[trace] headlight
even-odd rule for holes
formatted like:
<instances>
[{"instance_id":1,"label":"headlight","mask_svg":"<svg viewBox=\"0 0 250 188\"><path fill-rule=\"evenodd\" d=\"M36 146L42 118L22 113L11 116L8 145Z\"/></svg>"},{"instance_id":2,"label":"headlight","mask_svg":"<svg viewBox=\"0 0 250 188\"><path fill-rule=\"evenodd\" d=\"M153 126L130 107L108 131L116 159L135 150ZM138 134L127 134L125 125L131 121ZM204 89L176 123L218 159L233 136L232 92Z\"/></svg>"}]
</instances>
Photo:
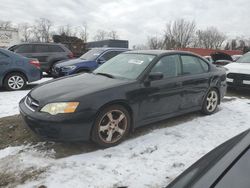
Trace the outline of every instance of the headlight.
<instances>
[{"instance_id":1,"label":"headlight","mask_svg":"<svg viewBox=\"0 0 250 188\"><path fill-rule=\"evenodd\" d=\"M64 72L73 70L77 67L75 66L71 65L73 66L66 66L61 68L62 71Z\"/></svg>"},{"instance_id":2,"label":"headlight","mask_svg":"<svg viewBox=\"0 0 250 188\"><path fill-rule=\"evenodd\" d=\"M46 112L52 115L55 115L61 113L71 113L75 112L76 109L79 104L79 102L61 102L57 103L50 103L44 106L41 110L41 112Z\"/></svg>"}]
</instances>

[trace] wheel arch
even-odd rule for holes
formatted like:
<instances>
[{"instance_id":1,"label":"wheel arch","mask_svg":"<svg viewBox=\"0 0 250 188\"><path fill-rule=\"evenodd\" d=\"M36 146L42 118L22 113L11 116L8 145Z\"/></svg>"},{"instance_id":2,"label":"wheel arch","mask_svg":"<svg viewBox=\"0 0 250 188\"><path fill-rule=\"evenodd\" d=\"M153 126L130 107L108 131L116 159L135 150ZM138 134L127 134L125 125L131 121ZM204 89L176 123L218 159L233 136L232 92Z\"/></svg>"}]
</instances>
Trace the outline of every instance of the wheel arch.
<instances>
[{"instance_id":1,"label":"wheel arch","mask_svg":"<svg viewBox=\"0 0 250 188\"><path fill-rule=\"evenodd\" d=\"M133 131L134 129L134 113L132 108L129 104L128 101L121 99L122 100L117 100L111 101L102 105L97 112L95 116L95 121L96 119L103 109L107 108L108 106L115 105L119 105L125 108L128 112L130 116L131 120L131 122L129 123L131 123L129 132ZM91 130L91 134L92 132L94 125L93 125Z\"/></svg>"},{"instance_id":2,"label":"wheel arch","mask_svg":"<svg viewBox=\"0 0 250 188\"><path fill-rule=\"evenodd\" d=\"M9 70L11 71L7 71L4 75L2 81L2 85L4 85L4 82L7 76L14 73L18 73L23 75L25 77L26 81L30 81L29 80L26 74L24 74L26 73L20 70Z\"/></svg>"}]
</instances>

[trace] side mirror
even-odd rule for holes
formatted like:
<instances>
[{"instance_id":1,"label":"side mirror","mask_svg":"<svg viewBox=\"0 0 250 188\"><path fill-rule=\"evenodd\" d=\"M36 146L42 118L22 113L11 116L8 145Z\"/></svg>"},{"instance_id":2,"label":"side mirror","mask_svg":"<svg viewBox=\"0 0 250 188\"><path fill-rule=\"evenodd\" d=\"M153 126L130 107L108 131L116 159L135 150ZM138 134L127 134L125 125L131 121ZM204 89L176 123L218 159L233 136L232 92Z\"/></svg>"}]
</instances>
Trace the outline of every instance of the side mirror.
<instances>
[{"instance_id":1,"label":"side mirror","mask_svg":"<svg viewBox=\"0 0 250 188\"><path fill-rule=\"evenodd\" d=\"M160 80L164 78L162 77L164 77L162 72L151 72L148 77L149 81Z\"/></svg>"},{"instance_id":2,"label":"side mirror","mask_svg":"<svg viewBox=\"0 0 250 188\"><path fill-rule=\"evenodd\" d=\"M104 58L100 57L97 61L98 64L102 64L106 62Z\"/></svg>"}]
</instances>

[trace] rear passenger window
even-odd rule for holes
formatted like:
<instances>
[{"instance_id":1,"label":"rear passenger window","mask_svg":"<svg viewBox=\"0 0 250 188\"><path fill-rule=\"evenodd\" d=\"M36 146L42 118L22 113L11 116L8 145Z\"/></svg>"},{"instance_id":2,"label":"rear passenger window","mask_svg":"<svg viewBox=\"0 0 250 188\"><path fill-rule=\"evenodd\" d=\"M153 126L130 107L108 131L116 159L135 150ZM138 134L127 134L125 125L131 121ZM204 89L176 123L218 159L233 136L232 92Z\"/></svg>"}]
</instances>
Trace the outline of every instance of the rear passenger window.
<instances>
[{"instance_id":1,"label":"rear passenger window","mask_svg":"<svg viewBox=\"0 0 250 188\"><path fill-rule=\"evenodd\" d=\"M48 53L49 51L48 45L35 45L35 53Z\"/></svg>"},{"instance_id":2,"label":"rear passenger window","mask_svg":"<svg viewBox=\"0 0 250 188\"><path fill-rule=\"evenodd\" d=\"M17 47L15 51L17 53L32 53L33 49L32 51L32 45L22 45L18 47Z\"/></svg>"},{"instance_id":3,"label":"rear passenger window","mask_svg":"<svg viewBox=\"0 0 250 188\"><path fill-rule=\"evenodd\" d=\"M183 74L198 74L206 72L203 67L204 66L208 71L208 66L207 69L205 65L202 66L202 65L198 58L197 58L193 56L185 55L181 55L181 57L183 68Z\"/></svg>"},{"instance_id":4,"label":"rear passenger window","mask_svg":"<svg viewBox=\"0 0 250 188\"><path fill-rule=\"evenodd\" d=\"M121 51L108 51L110 52L106 52L102 57L105 61L107 61L112 58L121 53L123 52Z\"/></svg>"},{"instance_id":5,"label":"rear passenger window","mask_svg":"<svg viewBox=\"0 0 250 188\"><path fill-rule=\"evenodd\" d=\"M49 52L64 52L64 51L60 46L56 45L49 45Z\"/></svg>"},{"instance_id":6,"label":"rear passenger window","mask_svg":"<svg viewBox=\"0 0 250 188\"><path fill-rule=\"evenodd\" d=\"M201 59L198 59L201 64L202 67L205 72L208 72L209 70L209 66L206 62Z\"/></svg>"}]
</instances>

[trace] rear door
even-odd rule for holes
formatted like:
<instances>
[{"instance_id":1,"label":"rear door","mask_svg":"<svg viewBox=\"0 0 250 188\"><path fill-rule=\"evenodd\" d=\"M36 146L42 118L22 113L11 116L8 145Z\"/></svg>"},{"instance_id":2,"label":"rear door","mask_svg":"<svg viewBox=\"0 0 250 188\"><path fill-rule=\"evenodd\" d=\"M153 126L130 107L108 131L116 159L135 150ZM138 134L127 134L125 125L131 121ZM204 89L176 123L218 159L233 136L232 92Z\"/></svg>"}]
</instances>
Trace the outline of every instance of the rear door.
<instances>
[{"instance_id":1,"label":"rear door","mask_svg":"<svg viewBox=\"0 0 250 188\"><path fill-rule=\"evenodd\" d=\"M182 77L183 93L181 105L181 109L184 110L189 108L201 106L203 99L207 92L209 87L209 82L210 78L209 67L208 63L201 59L201 58L191 55L184 55L184 54L179 57L181 57L182 67Z\"/></svg>"}]
</instances>

